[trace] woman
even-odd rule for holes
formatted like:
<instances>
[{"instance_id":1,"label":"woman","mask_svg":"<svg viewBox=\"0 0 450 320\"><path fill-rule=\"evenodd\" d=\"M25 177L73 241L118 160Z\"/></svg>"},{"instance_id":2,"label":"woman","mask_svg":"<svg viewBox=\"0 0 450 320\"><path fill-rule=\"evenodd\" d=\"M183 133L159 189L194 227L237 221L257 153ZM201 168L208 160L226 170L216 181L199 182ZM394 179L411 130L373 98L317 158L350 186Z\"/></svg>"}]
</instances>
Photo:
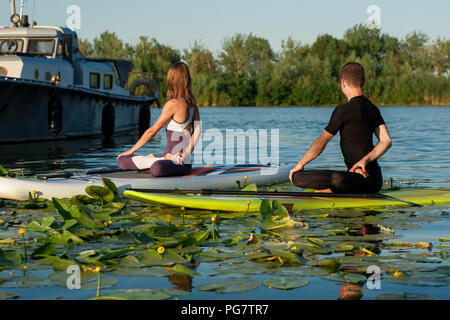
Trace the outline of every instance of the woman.
<instances>
[{"instance_id":1,"label":"woman","mask_svg":"<svg viewBox=\"0 0 450 320\"><path fill-rule=\"evenodd\" d=\"M196 104L196 100L192 92L191 83L191 76L187 65L182 62L178 62L171 67L167 76L168 85L167 102L163 109L161 115L154 125L145 132L137 143L129 150L118 156L118 164L121 169L126 170L138 170L144 173L149 173L153 176L157 177L172 176L182 176L187 175L192 172L191 155L197 142L201 132L199 110ZM167 145L162 157L155 157L154 155L142 156L133 155L155 136L164 126L167 126L166 130L167 138Z\"/></svg>"}]
</instances>

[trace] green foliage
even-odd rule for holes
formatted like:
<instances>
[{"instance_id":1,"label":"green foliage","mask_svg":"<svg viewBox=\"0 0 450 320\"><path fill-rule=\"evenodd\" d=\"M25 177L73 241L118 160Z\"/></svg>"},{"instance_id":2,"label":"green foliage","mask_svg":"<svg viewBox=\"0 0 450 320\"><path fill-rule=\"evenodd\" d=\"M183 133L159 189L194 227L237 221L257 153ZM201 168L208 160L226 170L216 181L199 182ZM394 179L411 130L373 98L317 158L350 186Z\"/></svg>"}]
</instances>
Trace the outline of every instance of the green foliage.
<instances>
[{"instance_id":1,"label":"green foliage","mask_svg":"<svg viewBox=\"0 0 450 320\"><path fill-rule=\"evenodd\" d=\"M139 42L134 46L122 42L115 33L104 32L92 42L80 40L80 51L88 56L130 59L134 65L134 71L151 72L156 80L163 99L167 91L166 74L171 65L181 59L187 62L191 71L194 93L200 106L238 106L335 105L343 103L345 98L340 91L338 77L340 69L346 62L353 61L362 63L366 70L367 84L365 90L366 95L380 105L407 105L416 104L441 105L450 103L450 82L448 75L450 64L450 40L438 38L430 44L428 35L417 31L411 32L403 39L396 38L359 24L346 31L343 38L339 39L327 34L319 35L311 46L302 44L290 38L283 40L281 52L274 52L267 40L252 34L236 34L223 40L222 49L216 56L201 43L196 41L187 49L180 51L160 43L154 38L141 37Z\"/></svg>"},{"instance_id":2,"label":"green foliage","mask_svg":"<svg viewBox=\"0 0 450 320\"><path fill-rule=\"evenodd\" d=\"M9 174L7 170L1 165L0 166L0 175L3 176L8 176Z\"/></svg>"},{"instance_id":3,"label":"green foliage","mask_svg":"<svg viewBox=\"0 0 450 320\"><path fill-rule=\"evenodd\" d=\"M383 281L412 287L417 291L423 286L442 287L449 284L450 267L444 262L448 257L448 237L439 238L440 245L431 246L424 242L414 244L391 241L402 236L401 231L412 228L419 223L440 222L446 209L438 210L434 207L417 209L412 216L404 211L389 210L369 213L365 210L303 210L296 213L297 222L291 218L288 211L279 201L264 201L261 206L261 218L257 215L234 213L186 210L164 207L130 205L125 208L123 203L113 202L102 205L99 200L86 196L77 196L71 200L54 199L47 209L10 211L9 203L0 223L3 234L0 244L0 287L9 289L18 288L22 290L50 285L67 286L69 266L80 267L81 289L102 289L103 299L125 298L142 299L157 299L189 295L194 283L197 290L215 293L245 292L259 287L269 294L275 290L291 290L308 285L303 294L316 289L318 277L328 281L328 285L363 284L367 279L367 267L377 265L382 271ZM165 283L168 279L178 289L126 290L121 289L108 292L104 289L127 281L124 277L131 277L138 283L137 277L159 277L154 283ZM392 292L377 298L416 298L408 293ZM379 232L361 234L368 225L379 228ZM20 244L25 244L30 253L30 260L24 257ZM53 268L56 271L43 279L35 276ZM116 189L105 179L105 190L114 194ZM211 231L211 219L220 231L221 237ZM19 226L27 231L21 241L17 232ZM218 213L220 220L210 218ZM254 184L245 188L254 191ZM247 241L251 233L253 241Z\"/></svg>"},{"instance_id":4,"label":"green foliage","mask_svg":"<svg viewBox=\"0 0 450 320\"><path fill-rule=\"evenodd\" d=\"M216 74L217 70L217 62L213 55L211 51L204 47L204 45L199 42L195 41L193 45L188 49L183 50L184 59L190 67L191 77L195 78L202 75L210 76Z\"/></svg>"},{"instance_id":5,"label":"green foliage","mask_svg":"<svg viewBox=\"0 0 450 320\"><path fill-rule=\"evenodd\" d=\"M106 203L108 203L114 201L115 197L114 193L112 191L107 188L98 186L90 186L86 188L86 193L95 199L99 201L102 205Z\"/></svg>"},{"instance_id":6,"label":"green foliage","mask_svg":"<svg viewBox=\"0 0 450 320\"><path fill-rule=\"evenodd\" d=\"M13 173L11 173L7 170L1 165L0 166L0 177L13 178L15 178L17 175Z\"/></svg>"},{"instance_id":7,"label":"green foliage","mask_svg":"<svg viewBox=\"0 0 450 320\"><path fill-rule=\"evenodd\" d=\"M310 281L303 279L295 278L291 279L277 278L270 278L263 281L263 282L267 287L282 290L290 290L305 286L310 283L308 282Z\"/></svg>"}]
</instances>

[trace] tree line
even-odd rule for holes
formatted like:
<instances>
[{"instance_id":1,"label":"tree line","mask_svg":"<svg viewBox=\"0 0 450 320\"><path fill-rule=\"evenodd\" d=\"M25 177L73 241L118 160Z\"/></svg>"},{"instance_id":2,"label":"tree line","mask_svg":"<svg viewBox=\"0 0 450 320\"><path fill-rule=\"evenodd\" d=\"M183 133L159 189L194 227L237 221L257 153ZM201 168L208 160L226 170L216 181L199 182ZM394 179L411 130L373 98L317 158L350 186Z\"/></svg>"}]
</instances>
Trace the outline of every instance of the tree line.
<instances>
[{"instance_id":1,"label":"tree line","mask_svg":"<svg viewBox=\"0 0 450 320\"><path fill-rule=\"evenodd\" d=\"M410 33L403 39L398 39L375 29L370 29L363 25L356 25L346 31L341 40L328 34L319 35L313 44L304 44L291 38L282 41L281 51L277 52L272 49L268 40L253 34L236 34L223 40L220 52L215 54L198 41L181 51L159 42L154 38L141 37L136 45L123 42L116 34L106 31L92 41L80 40L80 49L83 54L90 57L102 57L132 60L135 71L152 72L158 83L163 100L167 90L166 75L169 68L173 63L183 60L189 65L193 79L193 89L200 106L273 106L336 105L344 102L344 98L339 89L338 75L341 67L347 62L354 61L361 63L365 67L367 82L364 93L378 105L450 105L450 99L450 40L438 38L433 41L424 33L416 31Z\"/></svg>"}]
</instances>

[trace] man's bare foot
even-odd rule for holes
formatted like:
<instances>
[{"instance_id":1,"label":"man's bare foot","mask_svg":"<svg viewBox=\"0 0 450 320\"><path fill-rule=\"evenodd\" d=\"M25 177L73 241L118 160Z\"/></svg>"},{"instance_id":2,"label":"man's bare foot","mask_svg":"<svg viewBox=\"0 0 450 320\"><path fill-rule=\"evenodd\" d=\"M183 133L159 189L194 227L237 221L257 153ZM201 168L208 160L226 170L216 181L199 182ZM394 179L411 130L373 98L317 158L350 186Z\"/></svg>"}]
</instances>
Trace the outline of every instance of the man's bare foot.
<instances>
[{"instance_id":1,"label":"man's bare foot","mask_svg":"<svg viewBox=\"0 0 450 320\"><path fill-rule=\"evenodd\" d=\"M316 190L315 193L333 193L331 189L325 189L323 190Z\"/></svg>"}]
</instances>

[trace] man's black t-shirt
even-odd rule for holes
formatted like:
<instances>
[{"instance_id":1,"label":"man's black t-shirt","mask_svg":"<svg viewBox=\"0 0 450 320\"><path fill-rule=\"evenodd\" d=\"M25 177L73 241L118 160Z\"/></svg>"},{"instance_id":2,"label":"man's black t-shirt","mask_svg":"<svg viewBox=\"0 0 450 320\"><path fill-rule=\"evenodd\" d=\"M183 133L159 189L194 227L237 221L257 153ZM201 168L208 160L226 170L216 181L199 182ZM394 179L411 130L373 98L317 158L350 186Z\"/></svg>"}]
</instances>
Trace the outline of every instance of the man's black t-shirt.
<instances>
[{"instance_id":1,"label":"man's black t-shirt","mask_svg":"<svg viewBox=\"0 0 450 320\"><path fill-rule=\"evenodd\" d=\"M373 140L373 136L376 128L377 128L385 123L378 108L369 100L365 96L360 96L352 99L347 103L337 107L334 112L328 125L325 130L334 136L340 131L341 139L341 149L348 169L350 169L359 161L374 149ZM379 168L378 163L376 161L369 164L366 168L370 171Z\"/></svg>"}]
</instances>

